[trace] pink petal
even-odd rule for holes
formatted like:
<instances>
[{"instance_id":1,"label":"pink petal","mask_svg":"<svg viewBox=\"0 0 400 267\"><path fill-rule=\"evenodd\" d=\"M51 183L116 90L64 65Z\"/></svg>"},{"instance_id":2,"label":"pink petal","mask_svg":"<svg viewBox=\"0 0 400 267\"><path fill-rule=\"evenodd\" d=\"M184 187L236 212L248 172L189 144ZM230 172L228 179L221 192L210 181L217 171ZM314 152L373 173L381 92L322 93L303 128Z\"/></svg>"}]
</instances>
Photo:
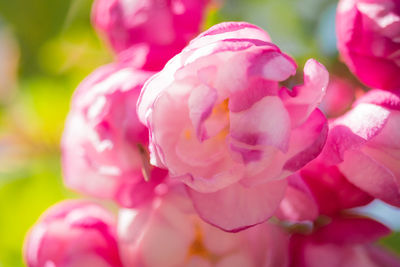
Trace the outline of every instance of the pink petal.
<instances>
[{"instance_id":1,"label":"pink petal","mask_svg":"<svg viewBox=\"0 0 400 267\"><path fill-rule=\"evenodd\" d=\"M338 165L340 169L347 179L358 187L375 197L394 205L400 206L400 189L399 183L393 173L388 169L363 153L355 150L349 150L344 155L344 161Z\"/></svg>"},{"instance_id":2,"label":"pink petal","mask_svg":"<svg viewBox=\"0 0 400 267\"><path fill-rule=\"evenodd\" d=\"M272 216L279 204L285 193L287 184L285 180L279 180L252 187L245 187L238 183L232 185L213 193L206 194L197 192L191 189L188 189L195 208L201 217L206 221L226 231L236 232L254 225L264 222Z\"/></svg>"},{"instance_id":3,"label":"pink petal","mask_svg":"<svg viewBox=\"0 0 400 267\"><path fill-rule=\"evenodd\" d=\"M302 125L296 129L292 130L292 134L290 144L290 149L289 154L292 154L295 150L297 153L287 160L283 168L290 171L296 171L318 156L322 150L325 144L326 139L328 134L328 129L327 122L325 117L319 109L316 109L308 118L306 122Z\"/></svg>"},{"instance_id":4,"label":"pink petal","mask_svg":"<svg viewBox=\"0 0 400 267\"><path fill-rule=\"evenodd\" d=\"M226 22L215 25L192 40L186 49L191 49L198 48L210 43L227 39L251 39L262 40L266 42L270 42L270 38L266 32L260 28L256 26L249 23L243 22Z\"/></svg>"},{"instance_id":5,"label":"pink petal","mask_svg":"<svg viewBox=\"0 0 400 267\"><path fill-rule=\"evenodd\" d=\"M378 105L387 108L387 109L400 110L400 90L394 91L387 91L375 89L370 91L357 100L354 105L357 105L361 103L368 103Z\"/></svg>"},{"instance_id":6,"label":"pink petal","mask_svg":"<svg viewBox=\"0 0 400 267\"><path fill-rule=\"evenodd\" d=\"M243 90L235 90L231 95L229 99L229 110L233 112L239 112L250 108L253 104L257 102L266 96L276 96L278 92L278 83L274 81L268 81L261 79L255 79L249 82L248 86Z\"/></svg>"},{"instance_id":7,"label":"pink petal","mask_svg":"<svg viewBox=\"0 0 400 267\"><path fill-rule=\"evenodd\" d=\"M197 138L201 141L207 138L207 133L205 128L202 123L210 116L213 108L218 96L216 90L210 87L203 85L201 85L195 88L194 88L190 95L188 102L189 108L189 115L193 125L196 131Z\"/></svg>"},{"instance_id":8,"label":"pink petal","mask_svg":"<svg viewBox=\"0 0 400 267\"><path fill-rule=\"evenodd\" d=\"M358 148L367 141L378 135L385 125L391 112L381 107L374 105L361 103L343 116L330 123L330 129L328 139L320 157L325 159L327 163L332 165L343 161L343 155L346 150Z\"/></svg>"},{"instance_id":9,"label":"pink petal","mask_svg":"<svg viewBox=\"0 0 400 267\"><path fill-rule=\"evenodd\" d=\"M329 79L329 74L324 66L315 60L311 59L306 62L304 69L304 85L294 87L291 92L284 87L281 92L281 96L291 116L293 126L302 124L321 102L325 94Z\"/></svg>"},{"instance_id":10,"label":"pink petal","mask_svg":"<svg viewBox=\"0 0 400 267\"><path fill-rule=\"evenodd\" d=\"M248 151L255 150L261 150L257 146L265 146L273 146L278 148L283 151L287 150L290 132L290 119L282 103L278 97L267 96L256 103L249 109L238 112L230 112L230 134L233 139L232 146L240 148L241 144L248 146ZM246 157L243 155L245 160Z\"/></svg>"},{"instance_id":11,"label":"pink petal","mask_svg":"<svg viewBox=\"0 0 400 267\"><path fill-rule=\"evenodd\" d=\"M317 204L314 199L306 184L302 181L301 177L297 174L288 177L289 185L286 191L285 197L282 201L276 214L278 218L282 220L297 221L303 221L307 220L314 221L318 216L318 208Z\"/></svg>"},{"instance_id":12,"label":"pink petal","mask_svg":"<svg viewBox=\"0 0 400 267\"><path fill-rule=\"evenodd\" d=\"M392 111L385 125L379 134L372 138L368 143L369 146L378 147L376 148L382 149L393 150L394 154L400 154L400 111Z\"/></svg>"},{"instance_id":13,"label":"pink petal","mask_svg":"<svg viewBox=\"0 0 400 267\"><path fill-rule=\"evenodd\" d=\"M304 180L318 204L320 214L330 215L335 214L345 209L347 209L362 206L367 204L374 199L368 194L358 188L348 181L346 178L339 170L336 166L326 166L323 161L316 161L316 160L301 169L301 178Z\"/></svg>"},{"instance_id":14,"label":"pink petal","mask_svg":"<svg viewBox=\"0 0 400 267\"><path fill-rule=\"evenodd\" d=\"M251 63L251 67L249 68L248 73L251 76L258 76L263 78L267 80L276 81L283 81L287 79L296 73L297 65L293 59L279 51L274 52L272 51L266 51L254 57L249 59Z\"/></svg>"},{"instance_id":15,"label":"pink petal","mask_svg":"<svg viewBox=\"0 0 400 267\"><path fill-rule=\"evenodd\" d=\"M331 223L326 226L321 228L316 231L313 238L316 242L332 243L340 245L349 244L363 244L373 242L378 240L378 239L391 233L391 230L382 224L378 222L368 218L358 217L339 217L333 219Z\"/></svg>"}]
</instances>

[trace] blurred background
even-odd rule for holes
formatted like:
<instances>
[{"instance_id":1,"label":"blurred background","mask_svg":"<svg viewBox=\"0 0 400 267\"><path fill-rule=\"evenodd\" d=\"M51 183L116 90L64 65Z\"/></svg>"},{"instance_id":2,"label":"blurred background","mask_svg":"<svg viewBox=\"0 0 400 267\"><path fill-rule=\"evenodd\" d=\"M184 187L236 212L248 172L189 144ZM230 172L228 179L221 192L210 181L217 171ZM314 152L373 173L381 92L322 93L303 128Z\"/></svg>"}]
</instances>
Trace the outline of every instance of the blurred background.
<instances>
[{"instance_id":1,"label":"blurred background","mask_svg":"<svg viewBox=\"0 0 400 267\"><path fill-rule=\"evenodd\" d=\"M91 0L15 0L11 1L0 1L0 267L15 267L24 266L21 253L24 236L43 211L59 200L79 196L63 187L61 173L59 144L72 93L82 79L98 66L111 62L112 56L107 47L99 40L90 23ZM255 24L267 30L276 44L284 51L294 57L301 69L307 59L312 57L323 63L332 74L346 78L357 87L361 86L338 59L334 27L336 0L225 0L221 0L212 5L205 20L204 29L218 22L233 20L244 20ZM400 215L393 210L376 202L368 211L379 217L379 213L392 214L385 222L399 231ZM379 242L400 254L400 234L395 233Z\"/></svg>"}]
</instances>

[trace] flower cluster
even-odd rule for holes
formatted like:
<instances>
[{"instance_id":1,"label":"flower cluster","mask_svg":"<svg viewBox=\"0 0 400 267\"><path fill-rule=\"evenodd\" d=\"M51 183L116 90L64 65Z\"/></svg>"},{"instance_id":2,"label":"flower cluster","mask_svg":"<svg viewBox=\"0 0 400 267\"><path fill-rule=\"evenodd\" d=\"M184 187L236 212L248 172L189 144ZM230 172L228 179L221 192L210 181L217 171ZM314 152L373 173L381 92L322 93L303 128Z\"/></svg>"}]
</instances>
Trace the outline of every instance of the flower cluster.
<instances>
[{"instance_id":1,"label":"flower cluster","mask_svg":"<svg viewBox=\"0 0 400 267\"><path fill-rule=\"evenodd\" d=\"M339 6L337 29L340 52L352 71L366 84L376 87L367 93L355 93L354 85L339 77L331 79L325 67L314 59L308 59L303 70L303 81L289 88L287 80L295 75L298 67L294 59L280 50L263 29L245 22L229 22L218 24L199 34L209 0L96 0L92 16L95 29L106 39L117 55L113 63L99 68L83 81L74 93L62 140L62 161L65 186L83 194L116 204L118 215L92 202L77 200L59 203L46 212L28 234L24 248L26 264L30 267L62 266L157 267L249 267L320 266L321 256L327 266L400 266L400 259L373 242L391 232L389 228L350 209L363 206L376 198L400 208L400 125L399 42L400 4L395 1L342 0Z\"/></svg>"}]
</instances>

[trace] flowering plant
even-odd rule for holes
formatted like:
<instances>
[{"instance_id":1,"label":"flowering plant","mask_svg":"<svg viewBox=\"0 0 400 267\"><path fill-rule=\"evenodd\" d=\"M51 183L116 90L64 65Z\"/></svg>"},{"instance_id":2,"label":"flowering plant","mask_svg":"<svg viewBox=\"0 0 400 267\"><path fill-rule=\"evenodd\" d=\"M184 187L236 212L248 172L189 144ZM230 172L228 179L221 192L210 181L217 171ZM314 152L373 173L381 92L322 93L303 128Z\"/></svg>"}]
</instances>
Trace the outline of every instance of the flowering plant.
<instances>
[{"instance_id":1,"label":"flowering plant","mask_svg":"<svg viewBox=\"0 0 400 267\"><path fill-rule=\"evenodd\" d=\"M117 215L91 202L62 202L45 213L27 236L24 249L27 266L103 266L178 267L191 266L240 267L319 266L319 255L326 257L328 266L400 266L400 259L373 243L377 238L389 234L391 229L353 209L378 199L400 207L400 105L398 78L391 69L366 78L363 66L358 66L359 58L368 57L368 64L384 57L385 66L397 64L397 50L377 55L381 47L364 50L364 40L385 37L396 43L394 23L399 6L392 1L381 1L377 4L363 3L369 1L341 0L338 11L339 47L345 61L356 75L367 84L378 87L356 98L352 83L335 76L330 83L327 69L315 59L308 59L304 66L302 82L292 82L298 68L294 59L272 42L269 34L259 27L246 22L226 22L215 25L197 36L208 1L174 0L108 1L96 0L92 15L94 25L107 40L117 55L113 63L99 68L87 77L75 91L62 138L62 161L65 186L95 198L112 201L118 209ZM349 41L346 21L353 12L366 14L365 27L354 27ZM363 41L359 52L353 45L357 40Z\"/></svg>"}]
</instances>

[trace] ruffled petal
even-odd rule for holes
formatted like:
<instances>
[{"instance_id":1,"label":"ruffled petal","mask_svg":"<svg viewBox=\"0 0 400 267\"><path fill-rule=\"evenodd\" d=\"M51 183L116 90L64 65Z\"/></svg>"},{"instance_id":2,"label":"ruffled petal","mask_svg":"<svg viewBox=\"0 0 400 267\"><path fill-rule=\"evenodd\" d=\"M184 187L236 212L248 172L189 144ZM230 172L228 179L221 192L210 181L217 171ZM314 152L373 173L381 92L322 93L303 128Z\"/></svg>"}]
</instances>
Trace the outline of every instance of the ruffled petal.
<instances>
[{"instance_id":1,"label":"ruffled petal","mask_svg":"<svg viewBox=\"0 0 400 267\"><path fill-rule=\"evenodd\" d=\"M390 109L395 110L399 110L400 112L400 90L394 91L387 91L375 89L368 92L357 100L354 104L354 106L355 106L361 103L368 103L377 105Z\"/></svg>"},{"instance_id":2,"label":"ruffled petal","mask_svg":"<svg viewBox=\"0 0 400 267\"><path fill-rule=\"evenodd\" d=\"M281 97L291 116L293 127L302 124L321 102L325 94L329 79L329 74L325 67L314 59L311 59L306 62L304 69L304 84L299 86L294 87L292 91L282 87L281 93Z\"/></svg>"},{"instance_id":3,"label":"ruffled petal","mask_svg":"<svg viewBox=\"0 0 400 267\"><path fill-rule=\"evenodd\" d=\"M230 135L232 139L231 144L232 148L245 149L247 150L241 152L244 160L252 158L247 157L246 153L251 153L255 150L262 150L264 146L273 146L278 148L283 151L287 150L290 133L290 119L281 101L278 97L265 97L256 103L249 109L238 112L230 112Z\"/></svg>"},{"instance_id":4,"label":"ruffled petal","mask_svg":"<svg viewBox=\"0 0 400 267\"><path fill-rule=\"evenodd\" d=\"M382 131L390 115L390 111L382 107L370 104L359 104L343 116L330 123L330 129L328 139L320 157L325 159L327 164L332 165L337 164L343 160L343 155L346 150L358 148L367 141L376 136Z\"/></svg>"},{"instance_id":5,"label":"ruffled petal","mask_svg":"<svg viewBox=\"0 0 400 267\"><path fill-rule=\"evenodd\" d=\"M227 39L251 39L262 40L266 42L270 42L270 37L265 31L258 27L249 23L243 22L226 22L215 25L192 40L188 46L185 50L193 49L198 48L210 43Z\"/></svg>"},{"instance_id":6,"label":"ruffled petal","mask_svg":"<svg viewBox=\"0 0 400 267\"><path fill-rule=\"evenodd\" d=\"M323 148L325 144L328 133L328 128L327 121L325 117L319 109L316 109L308 118L306 122L302 125L296 129L292 130L292 135L290 139L290 149L288 153L290 155L292 155L286 162L283 168L290 171L297 171L319 155Z\"/></svg>"}]
</instances>

